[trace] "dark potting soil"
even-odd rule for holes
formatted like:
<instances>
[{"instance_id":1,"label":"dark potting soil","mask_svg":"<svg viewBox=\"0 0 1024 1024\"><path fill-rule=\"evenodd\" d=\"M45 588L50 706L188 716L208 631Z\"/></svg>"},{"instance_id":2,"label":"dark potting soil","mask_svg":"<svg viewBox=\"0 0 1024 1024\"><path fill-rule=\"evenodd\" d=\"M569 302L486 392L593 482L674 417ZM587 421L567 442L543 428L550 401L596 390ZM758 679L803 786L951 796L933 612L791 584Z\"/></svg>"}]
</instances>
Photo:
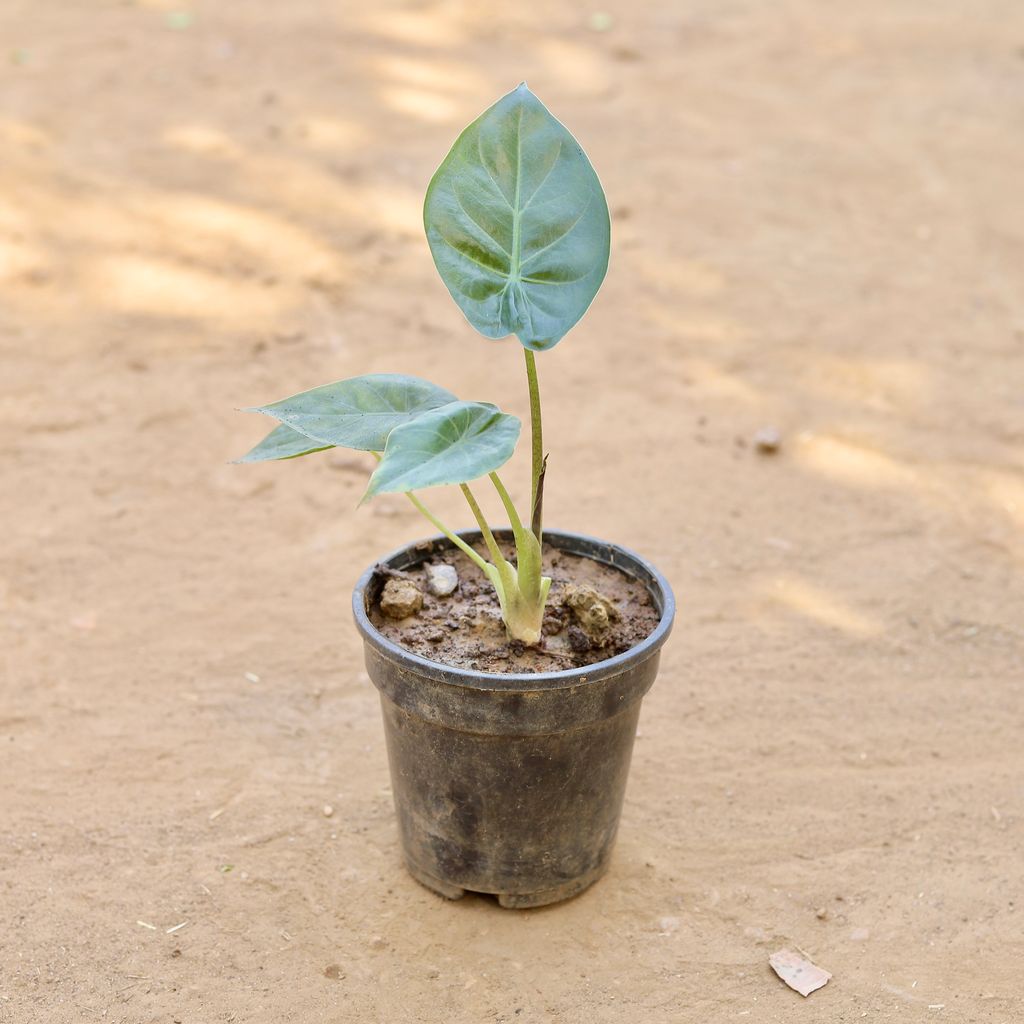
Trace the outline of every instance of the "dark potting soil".
<instances>
[{"instance_id":1,"label":"dark potting soil","mask_svg":"<svg viewBox=\"0 0 1024 1024\"><path fill-rule=\"evenodd\" d=\"M616 569L554 548L544 547L543 572L553 580L544 616L544 634L541 644L533 648L508 640L494 589L476 565L462 553L452 549L427 559L420 567L404 571L382 570L382 578L414 583L423 596L420 610L396 620L380 611L382 585L377 587L368 617L385 637L422 658L456 667L497 674L552 672L593 664L624 652L648 637L661 618L644 584ZM449 596L432 595L427 585L427 570L430 565L451 565L458 573L459 585ZM606 609L596 617L592 614L597 604Z\"/></svg>"}]
</instances>

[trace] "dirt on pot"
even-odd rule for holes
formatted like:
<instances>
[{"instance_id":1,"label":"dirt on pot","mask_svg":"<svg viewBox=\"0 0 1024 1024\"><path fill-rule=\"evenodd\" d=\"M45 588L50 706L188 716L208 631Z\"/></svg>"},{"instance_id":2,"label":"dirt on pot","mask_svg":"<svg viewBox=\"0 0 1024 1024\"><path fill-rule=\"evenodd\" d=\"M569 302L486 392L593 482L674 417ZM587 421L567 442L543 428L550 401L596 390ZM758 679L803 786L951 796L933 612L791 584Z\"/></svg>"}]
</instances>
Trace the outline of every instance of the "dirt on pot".
<instances>
[{"instance_id":1,"label":"dirt on pot","mask_svg":"<svg viewBox=\"0 0 1024 1024\"><path fill-rule=\"evenodd\" d=\"M460 552L452 550L432 558L415 569L399 572L384 568L370 611L370 619L384 636L416 655L455 667L500 674L552 672L593 664L624 652L649 636L661 618L643 583L610 566L547 547L543 556L544 573L553 579L545 615L543 643L534 648L508 640L494 589L479 568ZM394 592L398 584L407 589L413 585L422 596L422 605L410 615L398 616L384 592ZM458 575L458 585L449 595L434 594L430 584L439 566L451 566Z\"/></svg>"}]
</instances>

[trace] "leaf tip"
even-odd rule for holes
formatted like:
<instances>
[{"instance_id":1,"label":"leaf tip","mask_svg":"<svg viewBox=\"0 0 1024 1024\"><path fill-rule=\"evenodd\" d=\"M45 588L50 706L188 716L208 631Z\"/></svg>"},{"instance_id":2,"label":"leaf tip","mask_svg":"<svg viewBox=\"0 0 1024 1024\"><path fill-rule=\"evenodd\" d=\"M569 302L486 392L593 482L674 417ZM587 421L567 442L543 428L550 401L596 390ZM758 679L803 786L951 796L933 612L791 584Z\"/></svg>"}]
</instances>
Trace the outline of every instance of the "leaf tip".
<instances>
[{"instance_id":1,"label":"leaf tip","mask_svg":"<svg viewBox=\"0 0 1024 1024\"><path fill-rule=\"evenodd\" d=\"M531 101L536 101L536 97L529 88L527 83L524 79L516 87L511 94L517 101L529 103Z\"/></svg>"},{"instance_id":2,"label":"leaf tip","mask_svg":"<svg viewBox=\"0 0 1024 1024\"><path fill-rule=\"evenodd\" d=\"M254 454L260 446L259 444L241 456L228 461L227 465L234 465L252 462L257 460L253 458Z\"/></svg>"}]
</instances>

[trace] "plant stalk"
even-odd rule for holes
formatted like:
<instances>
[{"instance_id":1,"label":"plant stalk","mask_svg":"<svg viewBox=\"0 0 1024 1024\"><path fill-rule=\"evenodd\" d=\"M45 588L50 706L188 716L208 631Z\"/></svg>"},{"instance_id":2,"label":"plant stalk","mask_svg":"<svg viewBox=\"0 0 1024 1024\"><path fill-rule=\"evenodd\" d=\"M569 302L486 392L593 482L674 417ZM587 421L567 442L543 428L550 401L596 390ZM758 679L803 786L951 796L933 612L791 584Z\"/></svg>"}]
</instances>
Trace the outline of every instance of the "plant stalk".
<instances>
[{"instance_id":1,"label":"plant stalk","mask_svg":"<svg viewBox=\"0 0 1024 1024\"><path fill-rule=\"evenodd\" d=\"M534 352L524 348L531 413L532 486L531 495L531 529L540 545L543 541L542 530L543 490L546 461L544 450L539 385Z\"/></svg>"},{"instance_id":2,"label":"plant stalk","mask_svg":"<svg viewBox=\"0 0 1024 1024\"><path fill-rule=\"evenodd\" d=\"M416 509L477 565L482 571L487 572L488 564L474 549L446 526L411 492L404 492Z\"/></svg>"},{"instance_id":3,"label":"plant stalk","mask_svg":"<svg viewBox=\"0 0 1024 1024\"><path fill-rule=\"evenodd\" d=\"M478 524L494 564L498 567L503 562L504 558L483 513L467 483L462 483L460 488Z\"/></svg>"},{"instance_id":4,"label":"plant stalk","mask_svg":"<svg viewBox=\"0 0 1024 1024\"><path fill-rule=\"evenodd\" d=\"M416 509L480 568L495 588L510 638L534 645L541 640L544 608L551 579L541 576L540 547L533 534L524 528L510 496L495 472L491 478L509 516L516 544L517 565L513 566L504 556L478 502L467 484L459 485L476 520L493 561L491 564L435 516L412 491L404 493ZM379 462L379 454L373 453Z\"/></svg>"},{"instance_id":5,"label":"plant stalk","mask_svg":"<svg viewBox=\"0 0 1024 1024\"><path fill-rule=\"evenodd\" d=\"M513 532L517 537L523 530L522 523L517 510L508 492L500 478L496 472L491 472L489 476L500 498L508 516Z\"/></svg>"}]
</instances>

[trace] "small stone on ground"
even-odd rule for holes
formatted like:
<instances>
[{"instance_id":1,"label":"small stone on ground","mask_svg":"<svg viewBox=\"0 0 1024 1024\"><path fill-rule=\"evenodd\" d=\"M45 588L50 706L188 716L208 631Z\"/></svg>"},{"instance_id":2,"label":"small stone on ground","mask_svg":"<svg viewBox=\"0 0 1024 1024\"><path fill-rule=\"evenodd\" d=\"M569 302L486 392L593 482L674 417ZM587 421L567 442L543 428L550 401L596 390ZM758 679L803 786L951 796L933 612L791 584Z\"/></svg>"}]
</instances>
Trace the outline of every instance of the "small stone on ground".
<instances>
[{"instance_id":1,"label":"small stone on ground","mask_svg":"<svg viewBox=\"0 0 1024 1024\"><path fill-rule=\"evenodd\" d=\"M759 453L766 454L773 454L777 452L781 446L782 440L779 430L774 427L769 426L762 428L756 432L753 438L754 447Z\"/></svg>"}]
</instances>

